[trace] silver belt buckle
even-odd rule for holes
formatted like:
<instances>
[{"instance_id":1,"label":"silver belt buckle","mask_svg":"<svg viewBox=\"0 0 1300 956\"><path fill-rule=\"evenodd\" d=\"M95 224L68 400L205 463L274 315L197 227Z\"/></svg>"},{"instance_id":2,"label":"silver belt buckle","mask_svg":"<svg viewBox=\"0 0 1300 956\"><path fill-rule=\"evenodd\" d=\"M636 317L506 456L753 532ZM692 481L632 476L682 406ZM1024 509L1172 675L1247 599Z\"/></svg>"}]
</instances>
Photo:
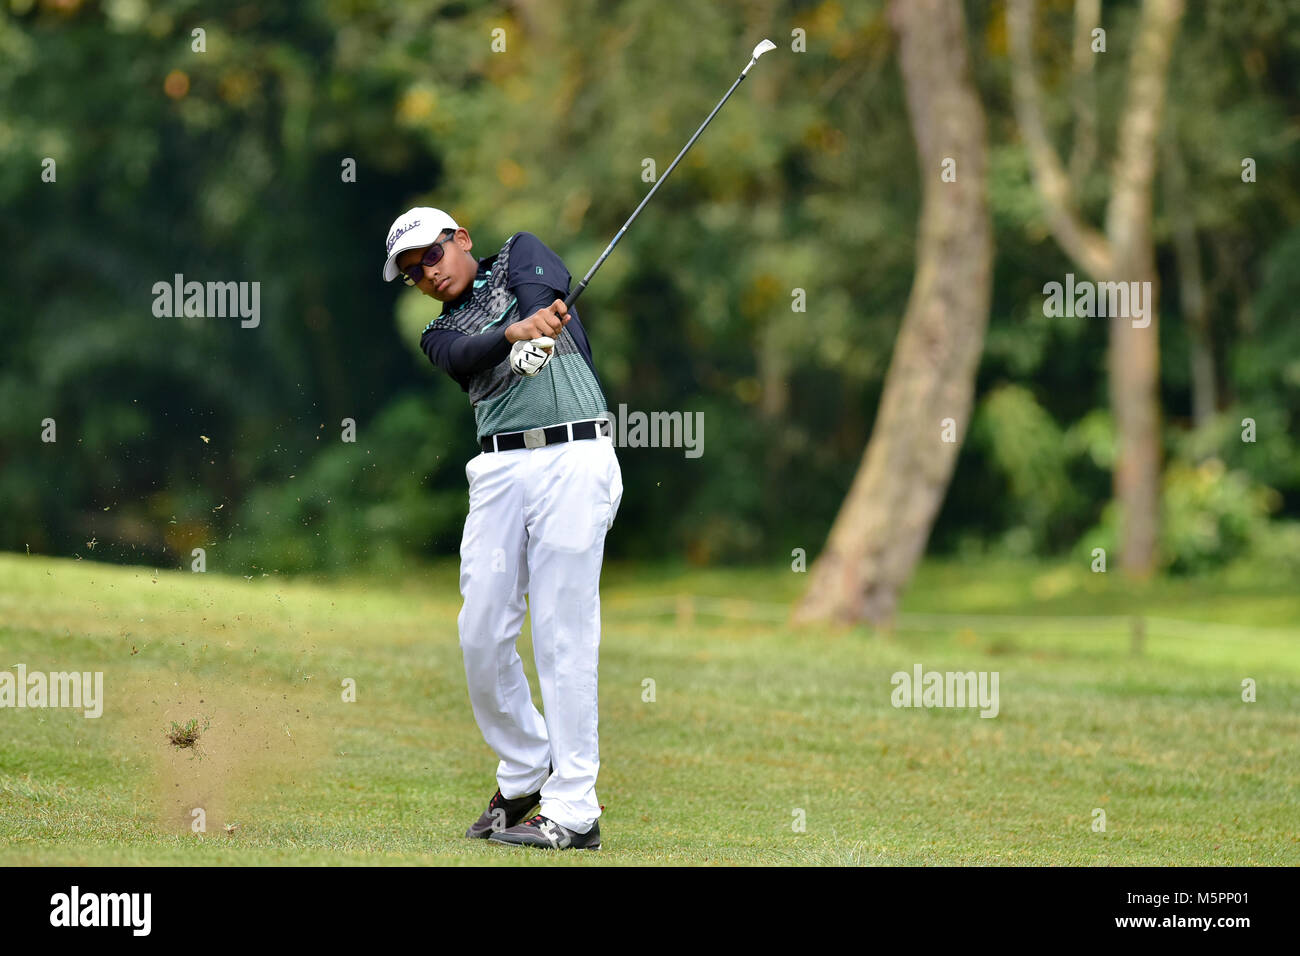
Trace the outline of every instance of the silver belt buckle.
<instances>
[{"instance_id":1,"label":"silver belt buckle","mask_svg":"<svg viewBox=\"0 0 1300 956\"><path fill-rule=\"evenodd\" d=\"M547 444L544 427L540 427L526 430L522 433L525 447L531 449L545 446Z\"/></svg>"}]
</instances>

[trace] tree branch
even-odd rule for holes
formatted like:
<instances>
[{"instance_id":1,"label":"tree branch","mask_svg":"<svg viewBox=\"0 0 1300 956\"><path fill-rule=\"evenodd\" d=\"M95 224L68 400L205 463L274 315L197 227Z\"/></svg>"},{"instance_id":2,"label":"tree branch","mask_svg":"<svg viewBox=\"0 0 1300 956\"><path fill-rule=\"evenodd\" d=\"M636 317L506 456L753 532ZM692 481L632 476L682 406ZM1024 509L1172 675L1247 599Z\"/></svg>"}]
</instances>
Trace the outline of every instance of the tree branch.
<instances>
[{"instance_id":1,"label":"tree branch","mask_svg":"<svg viewBox=\"0 0 1300 956\"><path fill-rule=\"evenodd\" d=\"M1131 53L1127 103L1120 124L1110 200L1107 211L1106 227L1117 263L1131 264L1134 253L1149 248L1152 211L1151 190L1158 153L1157 142L1167 88L1166 78L1173 46L1183 11L1183 0L1144 0L1136 39Z\"/></svg>"},{"instance_id":2,"label":"tree branch","mask_svg":"<svg viewBox=\"0 0 1300 956\"><path fill-rule=\"evenodd\" d=\"M1081 268L1095 277L1110 275L1112 263L1112 252L1106 239L1098 230L1084 222L1075 209L1071 182L1047 134L1040 110L1040 96L1033 63L1032 40L1034 25L1034 0L1007 0L1006 18L1011 57L1013 98L1017 123L1026 144L1033 174L1040 195L1045 205L1049 227L1060 246Z\"/></svg>"},{"instance_id":3,"label":"tree branch","mask_svg":"<svg viewBox=\"0 0 1300 956\"><path fill-rule=\"evenodd\" d=\"M1071 146L1069 172L1073 183L1081 184L1089 172L1096 155L1096 86L1094 76L1095 54L1092 50L1092 30L1100 26L1101 0L1076 0L1073 57L1073 104L1075 123Z\"/></svg>"}]
</instances>

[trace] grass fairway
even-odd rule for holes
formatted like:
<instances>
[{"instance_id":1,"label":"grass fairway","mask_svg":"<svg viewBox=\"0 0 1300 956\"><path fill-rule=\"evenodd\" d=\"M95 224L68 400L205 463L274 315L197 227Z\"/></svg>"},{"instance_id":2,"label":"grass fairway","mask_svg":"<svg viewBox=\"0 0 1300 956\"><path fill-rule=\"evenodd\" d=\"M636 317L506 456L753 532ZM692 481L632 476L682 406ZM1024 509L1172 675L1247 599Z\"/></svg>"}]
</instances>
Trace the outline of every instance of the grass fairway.
<instances>
[{"instance_id":1,"label":"grass fairway","mask_svg":"<svg viewBox=\"0 0 1300 956\"><path fill-rule=\"evenodd\" d=\"M1032 564L929 564L920 572L894 633L791 631L776 616L807 579L788 570L697 571L607 566L601 662L602 852L583 854L519 850L462 839L494 790L495 761L472 722L456 634L456 567L450 563L401 579L320 582L173 572L0 554L0 671L103 671L105 705L98 720L67 709L0 709L0 864L430 864L1267 864L1300 864L1300 592L1249 578L1157 583L1137 592L1114 575ZM985 720L973 709L894 709L890 677L919 663L927 670L999 672L1000 713ZM166 730L193 717L210 721L196 753L169 745ZM1143 614L1146 638L1135 654L1128 619ZM683 592L729 600L684 606L674 596ZM537 697L527 629L519 647ZM206 833L190 832L195 807L206 812ZM1244 678L1257 681L1257 702L1242 702ZM343 680L355 680L356 702L342 701ZM1105 810L1106 832L1093 832L1094 809Z\"/></svg>"}]
</instances>

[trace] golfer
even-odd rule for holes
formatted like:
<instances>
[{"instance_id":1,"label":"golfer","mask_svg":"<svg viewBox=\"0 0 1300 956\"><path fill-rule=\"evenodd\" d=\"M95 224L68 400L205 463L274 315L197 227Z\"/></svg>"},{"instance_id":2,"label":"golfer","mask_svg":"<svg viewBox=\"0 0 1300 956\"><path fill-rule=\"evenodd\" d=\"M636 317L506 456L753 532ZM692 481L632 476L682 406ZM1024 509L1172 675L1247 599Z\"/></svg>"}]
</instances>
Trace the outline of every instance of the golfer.
<instances>
[{"instance_id":1,"label":"golfer","mask_svg":"<svg viewBox=\"0 0 1300 956\"><path fill-rule=\"evenodd\" d=\"M558 849L599 849L597 674L600 627L599 582L605 539L622 499L622 481L603 392L597 378L588 337L576 311L564 307L571 276L560 258L530 232L514 233L494 255L476 260L470 233L439 208L418 207L401 214L388 231L383 276L387 282L400 277L444 306L421 334L423 352L469 394L481 452L468 462L469 508L461 543L459 636L474 716L486 742L498 756L497 792L465 836L508 844ZM517 648L528 595L535 660L545 717L535 708Z\"/></svg>"}]
</instances>

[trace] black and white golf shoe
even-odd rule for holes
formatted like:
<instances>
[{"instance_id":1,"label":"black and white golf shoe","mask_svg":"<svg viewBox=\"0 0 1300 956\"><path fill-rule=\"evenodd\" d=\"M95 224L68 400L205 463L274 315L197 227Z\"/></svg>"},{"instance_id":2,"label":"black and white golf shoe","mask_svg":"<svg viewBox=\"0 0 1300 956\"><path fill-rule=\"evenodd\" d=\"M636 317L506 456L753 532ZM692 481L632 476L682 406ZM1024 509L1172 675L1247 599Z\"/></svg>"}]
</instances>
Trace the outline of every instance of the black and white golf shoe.
<instances>
[{"instance_id":1,"label":"black and white golf shoe","mask_svg":"<svg viewBox=\"0 0 1300 956\"><path fill-rule=\"evenodd\" d=\"M521 824L491 834L490 841L517 846L528 846L546 849L575 849L600 850L601 842L598 822L586 833L579 833L563 826L538 813Z\"/></svg>"},{"instance_id":2,"label":"black and white golf shoe","mask_svg":"<svg viewBox=\"0 0 1300 956\"><path fill-rule=\"evenodd\" d=\"M472 839L487 839L495 832L499 832L516 826L540 805L540 791L515 798L504 798L499 788L480 818L470 827L465 836Z\"/></svg>"}]
</instances>

